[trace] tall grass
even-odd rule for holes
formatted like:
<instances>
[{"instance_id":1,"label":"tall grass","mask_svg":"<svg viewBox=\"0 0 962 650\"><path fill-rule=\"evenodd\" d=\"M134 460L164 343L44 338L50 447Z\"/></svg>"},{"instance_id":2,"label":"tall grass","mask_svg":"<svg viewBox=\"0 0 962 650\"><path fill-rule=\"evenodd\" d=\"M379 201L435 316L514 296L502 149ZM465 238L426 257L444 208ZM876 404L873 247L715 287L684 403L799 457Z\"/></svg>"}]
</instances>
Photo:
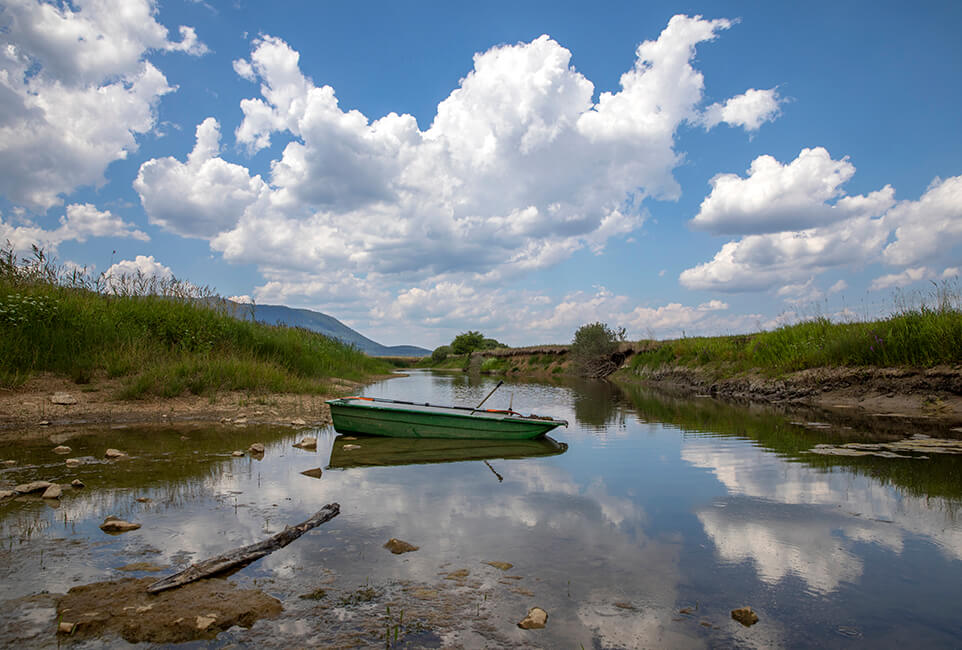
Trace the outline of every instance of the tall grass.
<instances>
[{"instance_id":1,"label":"tall grass","mask_svg":"<svg viewBox=\"0 0 962 650\"><path fill-rule=\"evenodd\" d=\"M928 368L936 365L962 363L962 301L956 283L945 282L935 286L930 295L920 297L918 306L909 306L903 297L897 298L895 308L889 317L873 321L838 323L824 317L749 335L687 338L660 342L650 342L647 350L634 356L631 363L632 369L655 368L667 365L697 366L726 372L757 369L774 374L826 366L908 366Z\"/></svg>"},{"instance_id":2,"label":"tall grass","mask_svg":"<svg viewBox=\"0 0 962 650\"><path fill-rule=\"evenodd\" d=\"M150 394L170 396L187 392L199 394L222 390L322 392L331 378L362 379L370 374L387 371L389 366L331 338L303 329L266 325L235 317L236 304L216 298L211 290L174 279L147 278L142 275L92 278L84 272L58 266L36 248L32 257L18 259L9 245L0 252L0 385L12 386L24 382L33 371L50 371L68 376L82 384L99 375L128 378L123 396L130 398Z\"/></svg>"}]
</instances>

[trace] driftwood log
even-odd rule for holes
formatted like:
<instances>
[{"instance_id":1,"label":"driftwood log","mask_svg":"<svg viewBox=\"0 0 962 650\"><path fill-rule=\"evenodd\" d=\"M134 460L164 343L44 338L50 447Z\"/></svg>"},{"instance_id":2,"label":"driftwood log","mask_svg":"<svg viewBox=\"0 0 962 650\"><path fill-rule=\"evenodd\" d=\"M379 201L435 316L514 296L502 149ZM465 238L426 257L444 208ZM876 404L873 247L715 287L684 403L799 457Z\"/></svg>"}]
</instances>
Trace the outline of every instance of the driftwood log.
<instances>
[{"instance_id":1,"label":"driftwood log","mask_svg":"<svg viewBox=\"0 0 962 650\"><path fill-rule=\"evenodd\" d=\"M330 503L302 523L292 527L287 527L279 533L263 541L233 550L190 566L185 570L152 583L147 588L148 593L156 593L185 585L194 581L221 573L231 569L240 568L289 544L308 531L330 520L339 514L339 503Z\"/></svg>"}]
</instances>

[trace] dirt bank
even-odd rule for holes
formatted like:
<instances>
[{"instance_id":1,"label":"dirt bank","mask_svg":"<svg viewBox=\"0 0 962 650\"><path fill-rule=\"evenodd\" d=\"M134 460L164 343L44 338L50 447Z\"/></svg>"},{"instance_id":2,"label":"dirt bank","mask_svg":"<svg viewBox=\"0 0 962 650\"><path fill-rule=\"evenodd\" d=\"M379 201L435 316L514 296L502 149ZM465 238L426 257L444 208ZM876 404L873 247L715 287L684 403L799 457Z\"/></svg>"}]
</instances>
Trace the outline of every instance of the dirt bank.
<instances>
[{"instance_id":1,"label":"dirt bank","mask_svg":"<svg viewBox=\"0 0 962 650\"><path fill-rule=\"evenodd\" d=\"M136 400L119 400L114 397L121 387L121 381L105 379L80 385L64 378L49 374L39 374L17 389L0 389L0 437L26 436L52 428L85 424L136 424L182 422L219 422L227 419L254 424L289 424L302 421L306 425L321 425L330 423L329 409L324 402L329 396L310 394L252 394L241 392L221 392L211 396L185 395L172 398L153 397ZM357 388L362 384L336 379L332 385L332 392L342 394ZM70 399L62 400L54 396L66 393ZM54 401L75 401L68 404L58 404Z\"/></svg>"},{"instance_id":2,"label":"dirt bank","mask_svg":"<svg viewBox=\"0 0 962 650\"><path fill-rule=\"evenodd\" d=\"M798 404L836 410L856 411L869 415L901 416L939 419L951 423L962 423L962 367L941 366L929 369L858 367L854 368L819 368L800 371L776 377L768 377L758 373L749 373L718 380L706 370L675 366L664 366L657 369L620 370L614 379L689 391L737 401Z\"/></svg>"}]
</instances>

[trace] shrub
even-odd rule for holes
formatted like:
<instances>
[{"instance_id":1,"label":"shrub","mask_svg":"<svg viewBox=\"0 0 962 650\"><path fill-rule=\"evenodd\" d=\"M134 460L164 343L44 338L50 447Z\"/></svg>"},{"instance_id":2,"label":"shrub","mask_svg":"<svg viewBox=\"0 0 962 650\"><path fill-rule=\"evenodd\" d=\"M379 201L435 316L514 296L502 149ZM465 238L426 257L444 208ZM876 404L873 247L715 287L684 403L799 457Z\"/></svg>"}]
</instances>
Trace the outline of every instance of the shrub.
<instances>
[{"instance_id":1,"label":"shrub","mask_svg":"<svg viewBox=\"0 0 962 650\"><path fill-rule=\"evenodd\" d=\"M584 325L577 330L570 348L569 353L576 370L582 376L592 378L604 377L616 370L618 366L612 359L618 348L618 343L624 336L624 330L614 331L606 324L598 322Z\"/></svg>"}]
</instances>

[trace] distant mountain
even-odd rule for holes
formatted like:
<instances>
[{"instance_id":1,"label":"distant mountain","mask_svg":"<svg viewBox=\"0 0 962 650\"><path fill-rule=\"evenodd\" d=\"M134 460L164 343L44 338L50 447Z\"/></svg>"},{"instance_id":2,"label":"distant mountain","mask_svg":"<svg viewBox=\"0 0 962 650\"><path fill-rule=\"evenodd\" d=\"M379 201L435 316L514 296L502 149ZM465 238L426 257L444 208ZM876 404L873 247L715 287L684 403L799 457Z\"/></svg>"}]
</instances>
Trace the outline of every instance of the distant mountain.
<instances>
[{"instance_id":1,"label":"distant mountain","mask_svg":"<svg viewBox=\"0 0 962 650\"><path fill-rule=\"evenodd\" d=\"M271 325L280 324L307 329L355 346L370 356L393 356L422 357L430 355L432 351L416 346L405 345L395 346L385 346L366 337L332 317L323 313L305 309L295 309L284 306L257 304L254 310L254 317L256 321Z\"/></svg>"}]
</instances>

